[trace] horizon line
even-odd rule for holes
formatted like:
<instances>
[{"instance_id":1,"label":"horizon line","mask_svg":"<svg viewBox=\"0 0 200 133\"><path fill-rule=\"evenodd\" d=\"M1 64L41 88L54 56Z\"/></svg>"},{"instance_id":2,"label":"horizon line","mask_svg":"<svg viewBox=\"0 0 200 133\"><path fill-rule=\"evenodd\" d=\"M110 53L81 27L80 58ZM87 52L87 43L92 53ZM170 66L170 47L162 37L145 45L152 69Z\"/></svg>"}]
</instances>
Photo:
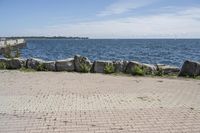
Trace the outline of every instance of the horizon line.
<instances>
[{"instance_id":1,"label":"horizon line","mask_svg":"<svg viewBox=\"0 0 200 133\"><path fill-rule=\"evenodd\" d=\"M114 38L116 37L110 38L104 38L103 37L101 38L96 37L98 38L89 37L75 36L0 36L0 38L70 38L74 39L72 38L88 39L114 39L112 40L117 39L115 40L120 39L172 39L176 40L181 39L200 39L200 37L188 37L190 38L186 37L187 38L183 37L146 37L142 38L144 37L128 38L130 37L126 38Z\"/></svg>"}]
</instances>

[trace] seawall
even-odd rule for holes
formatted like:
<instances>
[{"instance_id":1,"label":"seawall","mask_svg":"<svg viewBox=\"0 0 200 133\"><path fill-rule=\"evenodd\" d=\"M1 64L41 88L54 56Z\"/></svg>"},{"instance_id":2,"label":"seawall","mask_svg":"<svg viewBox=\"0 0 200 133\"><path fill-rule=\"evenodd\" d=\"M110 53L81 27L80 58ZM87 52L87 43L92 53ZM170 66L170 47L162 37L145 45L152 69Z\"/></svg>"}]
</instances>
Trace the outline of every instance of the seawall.
<instances>
[{"instance_id":1,"label":"seawall","mask_svg":"<svg viewBox=\"0 0 200 133\"><path fill-rule=\"evenodd\" d=\"M20 48L25 46L26 44L26 43L25 39L10 39L6 40L0 40L0 52L1 52L8 46L15 47L19 47Z\"/></svg>"},{"instance_id":2,"label":"seawall","mask_svg":"<svg viewBox=\"0 0 200 133\"><path fill-rule=\"evenodd\" d=\"M22 69L20 68L32 69L38 71L65 71L74 72L72 71L86 73L90 72L95 73L108 73L106 74L115 73L124 73L136 75L156 75L160 76L165 75L174 75L185 76L189 76L193 77L200 76L200 62L194 61L185 61L181 69L177 67L159 64L146 64L134 61L107 61L97 60L93 62L92 62L86 57L81 56L79 55L75 55L74 58L70 58L63 60L50 61L46 61L39 59L34 58L24 59L14 58L12 59L0 58L0 69Z\"/></svg>"}]
</instances>

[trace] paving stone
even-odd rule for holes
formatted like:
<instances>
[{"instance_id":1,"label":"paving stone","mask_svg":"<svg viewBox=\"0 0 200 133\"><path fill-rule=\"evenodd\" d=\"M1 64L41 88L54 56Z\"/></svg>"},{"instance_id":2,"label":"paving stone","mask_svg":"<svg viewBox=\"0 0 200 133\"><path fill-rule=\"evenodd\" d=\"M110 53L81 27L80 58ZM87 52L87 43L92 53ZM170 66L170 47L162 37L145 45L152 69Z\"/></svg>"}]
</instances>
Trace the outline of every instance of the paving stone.
<instances>
[{"instance_id":1,"label":"paving stone","mask_svg":"<svg viewBox=\"0 0 200 133\"><path fill-rule=\"evenodd\" d=\"M87 74L69 73L65 72L61 73L46 72L30 73L24 73L16 71L6 72L8 71L0 71L0 132L17 132L21 133L58 132L64 133L68 132L73 133L106 133L104 132L113 133L119 132L125 133L142 132L149 133L164 132L168 133L175 132L185 132L196 133L200 132L200 97L199 80L194 80L190 81L177 79L163 79L151 78L129 77L119 77L107 75L95 74ZM24 83L22 79L27 79ZM46 82L48 76L48 85ZM161 80L164 82L157 82Z\"/></svg>"}]
</instances>

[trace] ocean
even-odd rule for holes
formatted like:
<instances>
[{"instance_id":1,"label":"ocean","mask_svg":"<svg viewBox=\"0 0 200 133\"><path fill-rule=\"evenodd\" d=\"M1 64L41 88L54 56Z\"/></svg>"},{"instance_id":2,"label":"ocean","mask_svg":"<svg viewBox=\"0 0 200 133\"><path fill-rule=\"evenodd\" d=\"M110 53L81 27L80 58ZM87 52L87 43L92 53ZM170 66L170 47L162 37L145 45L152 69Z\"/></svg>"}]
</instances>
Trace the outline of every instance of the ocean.
<instances>
[{"instance_id":1,"label":"ocean","mask_svg":"<svg viewBox=\"0 0 200 133\"><path fill-rule=\"evenodd\" d=\"M200 39L92 39L84 40L50 39L27 39L27 46L21 49L21 56L25 58L35 57L36 58L40 58L46 60L55 60L64 59L72 57L77 54L82 55L88 57L91 61L98 60L125 60L132 61L130 60L138 61L144 63L155 64L159 63L160 64L164 64L178 66L180 67L185 60L191 60L200 61Z\"/></svg>"}]
</instances>

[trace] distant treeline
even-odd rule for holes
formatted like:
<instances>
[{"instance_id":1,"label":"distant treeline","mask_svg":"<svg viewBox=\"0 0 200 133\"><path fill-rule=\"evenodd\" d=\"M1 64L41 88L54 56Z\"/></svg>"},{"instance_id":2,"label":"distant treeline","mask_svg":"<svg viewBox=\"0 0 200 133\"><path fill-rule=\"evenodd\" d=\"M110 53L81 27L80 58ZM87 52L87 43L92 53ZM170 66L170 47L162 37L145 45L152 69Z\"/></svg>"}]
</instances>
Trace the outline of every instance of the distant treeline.
<instances>
[{"instance_id":1,"label":"distant treeline","mask_svg":"<svg viewBox=\"0 0 200 133\"><path fill-rule=\"evenodd\" d=\"M27 36L29 37L25 36L27 37L19 36L21 37L3 37L1 38L12 39L17 39L21 38L26 39L72 39L77 40L82 39L80 40L85 39L90 39L87 37L70 37L56 36L51 37L41 36Z\"/></svg>"}]
</instances>

